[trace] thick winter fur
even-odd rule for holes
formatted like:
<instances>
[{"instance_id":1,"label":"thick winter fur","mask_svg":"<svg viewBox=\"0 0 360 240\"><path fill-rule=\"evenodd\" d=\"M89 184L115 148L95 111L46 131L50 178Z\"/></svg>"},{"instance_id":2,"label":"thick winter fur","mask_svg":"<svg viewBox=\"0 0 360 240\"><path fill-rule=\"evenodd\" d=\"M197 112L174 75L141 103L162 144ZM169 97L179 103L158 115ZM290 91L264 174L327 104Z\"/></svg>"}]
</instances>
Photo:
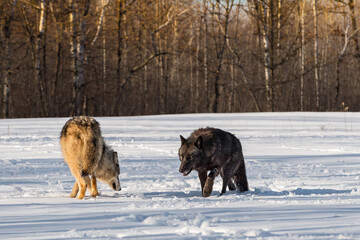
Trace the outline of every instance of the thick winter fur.
<instances>
[{"instance_id":1,"label":"thick winter fur","mask_svg":"<svg viewBox=\"0 0 360 240\"><path fill-rule=\"evenodd\" d=\"M87 187L91 191L91 196L95 197L99 195L97 188L97 183L96 179L108 184L112 189L117 191L121 190L120 183L118 176L120 173L117 152L113 151L110 147L106 145L102 137L99 123L94 118L84 116L74 117L67 121L61 132L60 141L61 148L64 158L76 180L72 191L70 197L74 198L78 195L78 199L84 198Z\"/></svg>"},{"instance_id":2,"label":"thick winter fur","mask_svg":"<svg viewBox=\"0 0 360 240\"><path fill-rule=\"evenodd\" d=\"M223 180L221 195L225 193L227 187L232 191L236 189L240 192L248 191L248 184L246 175L245 164L240 141L232 134L219 129L207 127L196 130L186 139L180 135L181 145L178 152L181 163L179 170L184 176L188 175L192 170L198 171L198 175L200 180L203 198L211 195L213 185L215 177L220 174Z\"/></svg>"}]
</instances>

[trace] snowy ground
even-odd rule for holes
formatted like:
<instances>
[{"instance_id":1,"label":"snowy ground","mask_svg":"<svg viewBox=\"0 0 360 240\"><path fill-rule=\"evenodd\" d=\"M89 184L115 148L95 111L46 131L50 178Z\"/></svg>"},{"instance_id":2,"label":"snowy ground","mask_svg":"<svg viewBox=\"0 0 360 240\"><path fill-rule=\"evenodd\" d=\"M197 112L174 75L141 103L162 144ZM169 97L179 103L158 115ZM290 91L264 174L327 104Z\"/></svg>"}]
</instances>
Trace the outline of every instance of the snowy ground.
<instances>
[{"instance_id":1,"label":"snowy ground","mask_svg":"<svg viewBox=\"0 0 360 240\"><path fill-rule=\"evenodd\" d=\"M96 199L86 196L84 200L70 199L69 196L74 180L60 153L59 140L60 131L67 118L47 119L26 119L0 120L0 239L230 239L360 239L360 113L254 113L249 114L207 114L104 118L97 118L101 125L104 138L119 154L121 172L120 176L122 191L114 192L106 185L99 183L100 196ZM242 194L229 192L219 198L222 178L217 177L212 197L202 199L196 171L184 178L178 171L179 163L177 153L180 143L179 135L188 136L194 129L207 126L217 127L234 133L242 142L246 163L250 191Z\"/></svg>"}]
</instances>

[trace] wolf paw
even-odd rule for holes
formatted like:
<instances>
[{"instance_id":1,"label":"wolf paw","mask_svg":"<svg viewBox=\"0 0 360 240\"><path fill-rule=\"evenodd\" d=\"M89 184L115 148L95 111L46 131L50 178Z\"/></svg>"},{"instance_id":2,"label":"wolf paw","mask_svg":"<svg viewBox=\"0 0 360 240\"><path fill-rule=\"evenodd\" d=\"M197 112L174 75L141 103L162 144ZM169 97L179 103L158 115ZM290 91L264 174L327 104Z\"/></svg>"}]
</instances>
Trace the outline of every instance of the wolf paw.
<instances>
[{"instance_id":1,"label":"wolf paw","mask_svg":"<svg viewBox=\"0 0 360 240\"><path fill-rule=\"evenodd\" d=\"M91 192L91 197L94 197L95 198L100 195L99 192L93 192L92 194Z\"/></svg>"},{"instance_id":2,"label":"wolf paw","mask_svg":"<svg viewBox=\"0 0 360 240\"><path fill-rule=\"evenodd\" d=\"M77 199L83 199L85 196L86 195L78 195Z\"/></svg>"},{"instance_id":3,"label":"wolf paw","mask_svg":"<svg viewBox=\"0 0 360 240\"><path fill-rule=\"evenodd\" d=\"M71 198L75 198L77 194L78 193L74 194L72 193L68 196Z\"/></svg>"},{"instance_id":4,"label":"wolf paw","mask_svg":"<svg viewBox=\"0 0 360 240\"><path fill-rule=\"evenodd\" d=\"M230 180L228 184L228 187L230 191L232 191L236 190L236 187L232 181Z\"/></svg>"}]
</instances>

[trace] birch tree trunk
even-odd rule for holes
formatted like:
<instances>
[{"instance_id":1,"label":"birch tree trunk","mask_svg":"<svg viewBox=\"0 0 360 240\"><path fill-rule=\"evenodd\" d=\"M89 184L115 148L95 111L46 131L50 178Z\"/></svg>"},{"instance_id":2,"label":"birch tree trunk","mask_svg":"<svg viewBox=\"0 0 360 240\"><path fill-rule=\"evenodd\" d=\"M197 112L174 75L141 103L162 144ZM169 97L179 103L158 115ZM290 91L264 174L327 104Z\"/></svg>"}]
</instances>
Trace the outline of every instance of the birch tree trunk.
<instances>
[{"instance_id":1,"label":"birch tree trunk","mask_svg":"<svg viewBox=\"0 0 360 240\"><path fill-rule=\"evenodd\" d=\"M35 78L37 81L39 95L40 105L40 116L46 116L47 114L45 102L47 100L45 99L46 93L46 87L44 83L44 70L41 65L41 53L44 49L43 48L42 42L44 37L45 27L45 0L40 0L40 15L38 28L36 34L36 40L35 44L34 57L33 56L34 62Z\"/></svg>"},{"instance_id":2,"label":"birch tree trunk","mask_svg":"<svg viewBox=\"0 0 360 240\"><path fill-rule=\"evenodd\" d=\"M97 27L97 30L93 40L90 45L90 47L93 47L97 41L101 32L102 40L102 89L103 87L102 96L102 114L104 115L108 114L106 100L107 90L106 69L107 71L106 64L106 36L105 27L106 23L105 10L106 7L109 2L109 0L101 0L100 3L100 14Z\"/></svg>"},{"instance_id":3,"label":"birch tree trunk","mask_svg":"<svg viewBox=\"0 0 360 240\"><path fill-rule=\"evenodd\" d=\"M235 68L235 56L232 56L230 66L230 92L228 100L228 112L233 112L234 106L234 98L235 80L235 75L236 77Z\"/></svg>"},{"instance_id":4,"label":"birch tree trunk","mask_svg":"<svg viewBox=\"0 0 360 240\"><path fill-rule=\"evenodd\" d=\"M85 41L86 31L85 33L86 22L85 18L87 15L89 6L89 2L87 0L85 3L85 7L83 11L83 13L80 19L80 13L79 16L79 22L80 26L79 30L80 30L77 35L77 76L75 84L76 95L75 96L75 109L76 115L82 115L86 113L86 107L85 84L84 76L85 58Z\"/></svg>"},{"instance_id":5,"label":"birch tree trunk","mask_svg":"<svg viewBox=\"0 0 360 240\"><path fill-rule=\"evenodd\" d=\"M271 75L270 60L270 51L269 32L268 27L269 15L268 2L269 1L265 0L262 3L262 17L263 21L262 36L264 53L263 57L264 61L264 69L265 85L266 95L267 111L271 112L272 110L273 112L272 101L273 101L272 96L272 92L270 84L272 73Z\"/></svg>"},{"instance_id":6,"label":"birch tree trunk","mask_svg":"<svg viewBox=\"0 0 360 240\"><path fill-rule=\"evenodd\" d=\"M8 118L10 117L10 113L9 109L10 105L10 84L11 80L10 76L11 72L11 57L10 59L11 53L11 42L10 38L11 34L10 26L10 22L6 22L6 27L4 27L5 43L5 61L3 62L5 66L4 65L3 80L3 89L2 110L2 118Z\"/></svg>"},{"instance_id":7,"label":"birch tree trunk","mask_svg":"<svg viewBox=\"0 0 360 240\"><path fill-rule=\"evenodd\" d=\"M77 16L76 11L75 0L69 0L70 9L69 20L70 43L70 54L71 60L70 67L72 75L73 87L73 99L71 103L72 105L72 115L77 115L76 106L77 86L77 77L78 79L77 65L78 61L77 60L78 56L77 51L77 44L76 40L77 32L77 27L76 20Z\"/></svg>"},{"instance_id":8,"label":"birch tree trunk","mask_svg":"<svg viewBox=\"0 0 360 240\"><path fill-rule=\"evenodd\" d=\"M341 76L340 71L340 67L345 57L346 50L349 42L356 34L359 30L360 32L360 28L353 32L349 36L349 28L350 22L348 21L346 26L344 30L344 44L341 51L339 53L336 64L336 84L335 103L335 110L344 110L342 109L341 108L342 104L341 103L341 89L342 89L341 85L341 81L340 76ZM345 14L344 17L345 19Z\"/></svg>"}]
</instances>

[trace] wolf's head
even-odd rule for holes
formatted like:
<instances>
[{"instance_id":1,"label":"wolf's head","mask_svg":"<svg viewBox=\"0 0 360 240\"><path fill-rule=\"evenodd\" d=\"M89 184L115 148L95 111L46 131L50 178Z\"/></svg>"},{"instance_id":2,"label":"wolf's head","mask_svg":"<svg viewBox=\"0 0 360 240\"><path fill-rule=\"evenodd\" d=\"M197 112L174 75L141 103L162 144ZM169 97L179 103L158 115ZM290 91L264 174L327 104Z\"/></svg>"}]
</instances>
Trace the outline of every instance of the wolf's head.
<instances>
[{"instance_id":1,"label":"wolf's head","mask_svg":"<svg viewBox=\"0 0 360 240\"><path fill-rule=\"evenodd\" d=\"M187 139L180 135L181 142L181 146L178 151L179 159L181 163L179 170L179 172L186 176L193 170L198 168L201 164L201 162L204 156L204 147L203 140L202 136L200 136L196 139L194 139L190 137Z\"/></svg>"},{"instance_id":2,"label":"wolf's head","mask_svg":"<svg viewBox=\"0 0 360 240\"><path fill-rule=\"evenodd\" d=\"M107 184L111 187L110 188L116 191L120 191L121 189L119 178L120 170L117 152L114 151L107 146L105 146L105 147L102 158L103 158L99 163L97 170L96 168L96 173L95 173L98 180Z\"/></svg>"}]
</instances>

